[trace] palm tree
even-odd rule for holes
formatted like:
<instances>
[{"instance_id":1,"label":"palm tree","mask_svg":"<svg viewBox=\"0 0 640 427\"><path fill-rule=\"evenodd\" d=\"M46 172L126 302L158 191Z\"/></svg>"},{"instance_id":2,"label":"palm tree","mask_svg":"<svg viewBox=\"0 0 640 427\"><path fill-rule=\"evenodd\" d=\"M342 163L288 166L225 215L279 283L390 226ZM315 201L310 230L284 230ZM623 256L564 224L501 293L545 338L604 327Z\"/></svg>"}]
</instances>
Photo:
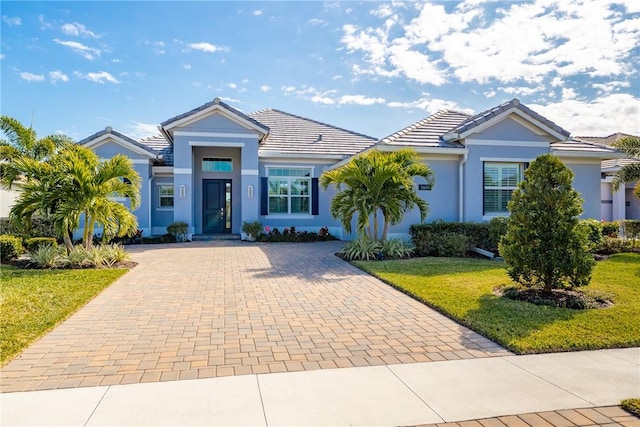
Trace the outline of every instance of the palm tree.
<instances>
[{"instance_id":1,"label":"palm tree","mask_svg":"<svg viewBox=\"0 0 640 427\"><path fill-rule=\"evenodd\" d=\"M640 162L626 164L620 169L614 178L612 185L616 192L624 184L638 181L634 189L634 195L640 199ZM631 136L632 137L621 138L612 145L625 153L631 158L640 159L640 137Z\"/></svg>"},{"instance_id":2,"label":"palm tree","mask_svg":"<svg viewBox=\"0 0 640 427\"><path fill-rule=\"evenodd\" d=\"M104 231L103 237L108 240L113 237L129 235L137 230L137 219L124 205L114 200L113 197L128 197L133 211L139 206L140 177L135 170L131 161L122 155L117 155L111 159L101 163L97 155L87 148L76 145L72 145L51 156L48 162L40 162L33 159L23 157L15 160L13 164L17 171L27 177L22 190L10 214L10 220L15 223L29 222L32 216L37 213L51 217L57 232L62 236L68 251L74 249L70 232L78 228L84 218L83 237L83 246L89 250L92 246L94 226L101 226Z\"/></svg>"},{"instance_id":3,"label":"palm tree","mask_svg":"<svg viewBox=\"0 0 640 427\"><path fill-rule=\"evenodd\" d=\"M0 140L0 174L3 179L3 183L8 186L20 177L18 172L12 167L12 162L20 158L28 158L40 161L45 161L62 148L72 143L72 139L64 135L50 135L39 139L36 133L32 128L28 128L23 125L16 119L6 116L0 116L0 129L4 134L7 139Z\"/></svg>"},{"instance_id":4,"label":"palm tree","mask_svg":"<svg viewBox=\"0 0 640 427\"><path fill-rule=\"evenodd\" d=\"M389 226L399 223L407 212L415 207L419 209L421 221L425 220L429 211L428 203L416 194L413 177L423 177L429 185L433 185L434 179L431 169L425 164L420 162L417 153L409 148L394 152L383 152L373 150L354 158L348 163L336 169L323 173L320 179L321 186L326 189L333 184L340 190L331 202L331 212L334 217L339 218L346 231L350 233L353 216L357 214L356 229L359 235L367 234L371 238L378 240L378 214L382 215L384 222L381 240L386 240Z\"/></svg>"}]
</instances>

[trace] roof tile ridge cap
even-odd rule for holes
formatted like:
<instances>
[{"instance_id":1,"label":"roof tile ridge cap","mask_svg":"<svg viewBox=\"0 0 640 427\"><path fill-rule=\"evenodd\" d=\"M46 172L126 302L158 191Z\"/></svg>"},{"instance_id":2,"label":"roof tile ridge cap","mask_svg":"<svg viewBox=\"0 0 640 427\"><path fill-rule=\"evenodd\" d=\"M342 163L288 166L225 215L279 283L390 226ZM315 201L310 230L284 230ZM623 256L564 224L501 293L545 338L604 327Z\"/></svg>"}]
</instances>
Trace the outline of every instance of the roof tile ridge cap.
<instances>
[{"instance_id":1,"label":"roof tile ridge cap","mask_svg":"<svg viewBox=\"0 0 640 427\"><path fill-rule=\"evenodd\" d=\"M275 108L272 108L267 110L269 110L290 116L296 118L310 122L318 124L349 133L353 135L359 136L374 140L374 141L378 141L378 139L369 135L354 131L343 128L323 122L301 116L283 111Z\"/></svg>"}]
</instances>

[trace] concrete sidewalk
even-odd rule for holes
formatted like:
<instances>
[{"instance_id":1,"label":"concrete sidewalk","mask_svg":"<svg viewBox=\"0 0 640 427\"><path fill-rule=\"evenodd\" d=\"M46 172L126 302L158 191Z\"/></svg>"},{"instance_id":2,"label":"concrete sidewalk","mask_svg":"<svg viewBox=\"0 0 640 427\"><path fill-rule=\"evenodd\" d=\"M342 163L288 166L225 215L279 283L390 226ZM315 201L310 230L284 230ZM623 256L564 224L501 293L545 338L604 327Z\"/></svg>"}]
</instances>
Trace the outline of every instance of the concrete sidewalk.
<instances>
[{"instance_id":1,"label":"concrete sidewalk","mask_svg":"<svg viewBox=\"0 0 640 427\"><path fill-rule=\"evenodd\" d=\"M458 421L535 412L617 405L623 398L640 396L640 348L620 349L462 360L240 376L140 384L65 389L0 394L1 425L89 425L249 425L254 426L297 425L339 425L396 426Z\"/></svg>"}]
</instances>

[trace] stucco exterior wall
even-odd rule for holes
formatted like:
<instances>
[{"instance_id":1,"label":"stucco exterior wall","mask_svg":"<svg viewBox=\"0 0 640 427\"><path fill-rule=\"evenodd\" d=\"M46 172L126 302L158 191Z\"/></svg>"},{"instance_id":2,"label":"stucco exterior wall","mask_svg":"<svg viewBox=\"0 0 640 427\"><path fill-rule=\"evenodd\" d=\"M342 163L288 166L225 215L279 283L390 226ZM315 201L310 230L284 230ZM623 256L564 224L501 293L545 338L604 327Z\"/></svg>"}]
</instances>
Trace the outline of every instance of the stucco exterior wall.
<instances>
[{"instance_id":1,"label":"stucco exterior wall","mask_svg":"<svg viewBox=\"0 0 640 427\"><path fill-rule=\"evenodd\" d=\"M600 162L597 158L595 161L590 163L580 162L578 163L574 160L568 160L564 163L575 173L573 184L574 189L580 193L583 199L583 212L580 218L589 218L601 220L601 199L600 176Z\"/></svg>"}]
</instances>

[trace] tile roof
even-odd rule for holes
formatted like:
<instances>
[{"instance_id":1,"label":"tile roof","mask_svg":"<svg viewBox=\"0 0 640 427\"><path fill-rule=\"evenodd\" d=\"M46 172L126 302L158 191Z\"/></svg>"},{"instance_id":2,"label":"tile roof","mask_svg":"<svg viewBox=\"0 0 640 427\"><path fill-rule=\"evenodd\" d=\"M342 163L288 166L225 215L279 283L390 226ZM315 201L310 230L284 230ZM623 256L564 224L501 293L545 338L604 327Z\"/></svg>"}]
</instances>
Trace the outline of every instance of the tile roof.
<instances>
[{"instance_id":1,"label":"tile roof","mask_svg":"<svg viewBox=\"0 0 640 427\"><path fill-rule=\"evenodd\" d=\"M574 138L577 139L592 142L599 144L607 145L611 145L621 139L628 137L634 137L634 135L627 134L619 132L617 132L605 137L583 136L579 136Z\"/></svg>"},{"instance_id":2,"label":"tile roof","mask_svg":"<svg viewBox=\"0 0 640 427\"><path fill-rule=\"evenodd\" d=\"M256 126L264 130L265 134L269 132L269 128L268 127L242 112L221 101L220 98L215 98L215 99L189 111L166 120L160 124L164 127L174 122L195 114L199 112L207 109L215 105L218 105L224 109L250 122Z\"/></svg>"},{"instance_id":3,"label":"tile roof","mask_svg":"<svg viewBox=\"0 0 640 427\"><path fill-rule=\"evenodd\" d=\"M158 159L163 165L172 166L173 164L173 146L169 142L164 135L159 134L153 136L144 138L140 140L140 143L146 146L158 154Z\"/></svg>"},{"instance_id":4,"label":"tile roof","mask_svg":"<svg viewBox=\"0 0 640 427\"><path fill-rule=\"evenodd\" d=\"M601 169L611 171L609 172L614 172L625 166L632 164L640 163L640 159L626 158L621 159L617 159L603 160L601 163Z\"/></svg>"},{"instance_id":5,"label":"tile roof","mask_svg":"<svg viewBox=\"0 0 640 427\"><path fill-rule=\"evenodd\" d=\"M260 144L260 151L287 154L320 154L337 155L341 157L353 155L372 146L377 142L376 138L313 120L288 113L275 109L267 109L248 114L251 118L270 128L269 136Z\"/></svg>"},{"instance_id":6,"label":"tile roof","mask_svg":"<svg viewBox=\"0 0 640 427\"><path fill-rule=\"evenodd\" d=\"M150 154L154 155L158 154L154 150L143 144L119 132L114 130L109 126L104 129L78 142L79 145L85 145L91 141L101 137L105 135L110 134L122 139L135 146L144 150L148 151Z\"/></svg>"},{"instance_id":7,"label":"tile roof","mask_svg":"<svg viewBox=\"0 0 640 427\"><path fill-rule=\"evenodd\" d=\"M619 151L611 147L606 146L591 142L579 140L574 138L566 141L561 141L550 144L551 150L560 152L565 151L580 153L588 153L594 155L601 155L605 157L610 156L614 158L618 158L622 155Z\"/></svg>"},{"instance_id":8,"label":"tile roof","mask_svg":"<svg viewBox=\"0 0 640 427\"><path fill-rule=\"evenodd\" d=\"M447 110L443 110L434 114L382 139L379 144L390 145L415 146L448 147L461 147L460 144L446 142L441 139L442 136L470 118L470 115L460 112Z\"/></svg>"},{"instance_id":9,"label":"tile roof","mask_svg":"<svg viewBox=\"0 0 640 427\"><path fill-rule=\"evenodd\" d=\"M478 126L483 123L488 121L508 110L516 108L565 137L569 137L570 133L546 118L527 107L516 98L484 111L474 116L469 118L454 129L449 133L458 135L462 134Z\"/></svg>"}]
</instances>

